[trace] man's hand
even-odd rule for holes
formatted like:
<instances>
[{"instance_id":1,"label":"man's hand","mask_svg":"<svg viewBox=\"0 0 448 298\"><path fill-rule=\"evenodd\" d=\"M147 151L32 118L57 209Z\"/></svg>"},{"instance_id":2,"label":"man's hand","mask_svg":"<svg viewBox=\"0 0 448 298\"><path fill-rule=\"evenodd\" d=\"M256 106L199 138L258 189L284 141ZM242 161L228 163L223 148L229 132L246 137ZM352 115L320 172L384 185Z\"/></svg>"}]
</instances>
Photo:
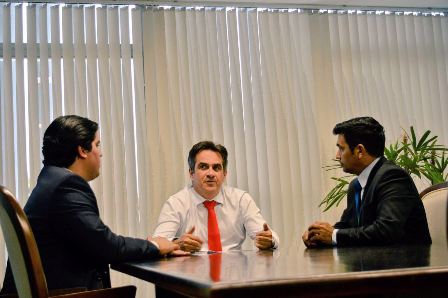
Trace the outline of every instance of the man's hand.
<instances>
[{"instance_id":1,"label":"man's hand","mask_svg":"<svg viewBox=\"0 0 448 298\"><path fill-rule=\"evenodd\" d=\"M309 233L307 229L303 234L302 237L302 239L307 248L313 248L317 247L317 243L311 241L310 237L309 239Z\"/></svg>"},{"instance_id":2,"label":"man's hand","mask_svg":"<svg viewBox=\"0 0 448 298\"><path fill-rule=\"evenodd\" d=\"M161 237L153 237L155 238L148 237L147 241L152 241L156 242L159 248L159 253L162 257L167 255L172 256L182 256L189 255L189 253L181 250L179 249L179 245L172 242L165 238Z\"/></svg>"},{"instance_id":3,"label":"man's hand","mask_svg":"<svg viewBox=\"0 0 448 298\"><path fill-rule=\"evenodd\" d=\"M178 244L180 249L184 251L191 252L196 252L200 250L202 246L203 241L198 237L193 235L193 233L195 229L194 225L193 227L179 238L173 241L174 243Z\"/></svg>"},{"instance_id":4,"label":"man's hand","mask_svg":"<svg viewBox=\"0 0 448 298\"><path fill-rule=\"evenodd\" d=\"M302 238L304 242L307 247L312 247L320 245L318 244L328 245L332 245L332 235L334 228L329 223L325 222L316 222L309 226L307 233L305 232Z\"/></svg>"},{"instance_id":5,"label":"man's hand","mask_svg":"<svg viewBox=\"0 0 448 298\"><path fill-rule=\"evenodd\" d=\"M273 247L274 245L272 241L272 233L267 224L265 222L263 226L263 231L260 232L256 234L255 240L255 244L258 249L263 250L269 249Z\"/></svg>"}]
</instances>

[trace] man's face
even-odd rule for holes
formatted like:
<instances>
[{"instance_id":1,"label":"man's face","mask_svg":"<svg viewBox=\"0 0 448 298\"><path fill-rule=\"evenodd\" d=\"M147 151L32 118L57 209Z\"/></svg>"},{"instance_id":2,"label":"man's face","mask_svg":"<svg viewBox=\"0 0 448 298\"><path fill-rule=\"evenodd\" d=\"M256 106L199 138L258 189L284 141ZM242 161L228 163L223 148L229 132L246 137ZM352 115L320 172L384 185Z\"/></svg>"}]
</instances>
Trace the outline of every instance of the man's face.
<instances>
[{"instance_id":1,"label":"man's face","mask_svg":"<svg viewBox=\"0 0 448 298\"><path fill-rule=\"evenodd\" d=\"M357 148L352 152L349 146L346 142L344 135L338 135L336 147L337 145L338 149L336 154L336 158L340 163L344 172L358 175L362 170L360 171L361 166L359 160L357 156Z\"/></svg>"},{"instance_id":2,"label":"man's face","mask_svg":"<svg viewBox=\"0 0 448 298\"><path fill-rule=\"evenodd\" d=\"M86 160L86 170L88 174L88 181L92 180L99 176L100 172L101 161L102 153L100 147L100 143L99 134L100 133L96 132L95 137L91 144L93 148L89 151L85 151L86 155L87 155Z\"/></svg>"},{"instance_id":3,"label":"man's face","mask_svg":"<svg viewBox=\"0 0 448 298\"><path fill-rule=\"evenodd\" d=\"M221 155L217 152L210 150L203 150L198 153L195 158L195 165L194 172L190 171L190 177L192 181L193 186L196 192L206 199L211 199L215 197L219 192L224 181L226 176L226 172L223 167L223 161Z\"/></svg>"}]
</instances>

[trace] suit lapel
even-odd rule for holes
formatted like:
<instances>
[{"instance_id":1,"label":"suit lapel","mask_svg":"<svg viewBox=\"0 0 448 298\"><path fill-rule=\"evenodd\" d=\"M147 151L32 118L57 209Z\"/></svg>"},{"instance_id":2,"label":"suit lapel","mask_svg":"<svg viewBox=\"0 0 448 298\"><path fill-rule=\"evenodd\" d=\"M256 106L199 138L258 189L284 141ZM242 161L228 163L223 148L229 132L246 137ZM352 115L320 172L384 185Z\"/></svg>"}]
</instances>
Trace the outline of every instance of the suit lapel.
<instances>
[{"instance_id":1,"label":"suit lapel","mask_svg":"<svg viewBox=\"0 0 448 298\"><path fill-rule=\"evenodd\" d=\"M363 214L364 206L368 204L372 197L367 195L369 191L369 189L376 174L386 160L384 156L380 158L380 159L375 165L370 173L366 184L363 190L363 194L361 202L360 211L360 225L363 225Z\"/></svg>"}]
</instances>

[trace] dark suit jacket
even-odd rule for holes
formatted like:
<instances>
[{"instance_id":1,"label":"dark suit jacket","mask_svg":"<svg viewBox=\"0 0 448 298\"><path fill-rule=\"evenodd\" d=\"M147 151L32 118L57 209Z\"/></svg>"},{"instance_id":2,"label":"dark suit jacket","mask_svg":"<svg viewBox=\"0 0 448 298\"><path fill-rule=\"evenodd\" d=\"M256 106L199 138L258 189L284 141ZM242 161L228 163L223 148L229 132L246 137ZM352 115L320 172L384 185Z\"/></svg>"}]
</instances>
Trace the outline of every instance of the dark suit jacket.
<instances>
[{"instance_id":1,"label":"dark suit jacket","mask_svg":"<svg viewBox=\"0 0 448 298\"><path fill-rule=\"evenodd\" d=\"M382 157L372 169L363 193L359 226L356 215L354 187L354 180L349 185L347 197L347 206L339 222L333 226L339 230L336 235L337 246L356 245L380 245L396 243L431 243L431 238L429 232L425 211L417 190L411 178L406 171Z\"/></svg>"},{"instance_id":2,"label":"dark suit jacket","mask_svg":"<svg viewBox=\"0 0 448 298\"><path fill-rule=\"evenodd\" d=\"M64 168L49 166L42 168L37 184L24 208L32 228L37 244L43 265L48 287L50 289L77 287L84 287L91 289L102 287L101 276L109 271L108 263L145 259L158 256L158 248L147 240L120 236L113 233L100 219L96 198L90 186L84 179ZM10 268L8 268L2 292L15 292L15 287Z\"/></svg>"}]
</instances>

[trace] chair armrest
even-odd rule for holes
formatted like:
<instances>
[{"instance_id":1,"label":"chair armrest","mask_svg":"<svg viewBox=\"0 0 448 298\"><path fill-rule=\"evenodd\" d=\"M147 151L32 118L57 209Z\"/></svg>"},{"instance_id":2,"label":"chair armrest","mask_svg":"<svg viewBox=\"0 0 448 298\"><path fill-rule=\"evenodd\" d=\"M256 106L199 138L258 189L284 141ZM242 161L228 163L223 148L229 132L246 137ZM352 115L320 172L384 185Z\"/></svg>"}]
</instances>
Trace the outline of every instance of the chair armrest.
<instances>
[{"instance_id":1,"label":"chair armrest","mask_svg":"<svg viewBox=\"0 0 448 298\"><path fill-rule=\"evenodd\" d=\"M136 286L122 286L124 287L119 287L90 291L65 294L53 296L49 296L52 298L109 298L134 298L136 294Z\"/></svg>"},{"instance_id":2,"label":"chair armrest","mask_svg":"<svg viewBox=\"0 0 448 298\"><path fill-rule=\"evenodd\" d=\"M76 288L58 289L53 290L49 290L49 296L51 297L66 294L72 293L83 292L87 291L87 288L83 287L76 287Z\"/></svg>"}]
</instances>

